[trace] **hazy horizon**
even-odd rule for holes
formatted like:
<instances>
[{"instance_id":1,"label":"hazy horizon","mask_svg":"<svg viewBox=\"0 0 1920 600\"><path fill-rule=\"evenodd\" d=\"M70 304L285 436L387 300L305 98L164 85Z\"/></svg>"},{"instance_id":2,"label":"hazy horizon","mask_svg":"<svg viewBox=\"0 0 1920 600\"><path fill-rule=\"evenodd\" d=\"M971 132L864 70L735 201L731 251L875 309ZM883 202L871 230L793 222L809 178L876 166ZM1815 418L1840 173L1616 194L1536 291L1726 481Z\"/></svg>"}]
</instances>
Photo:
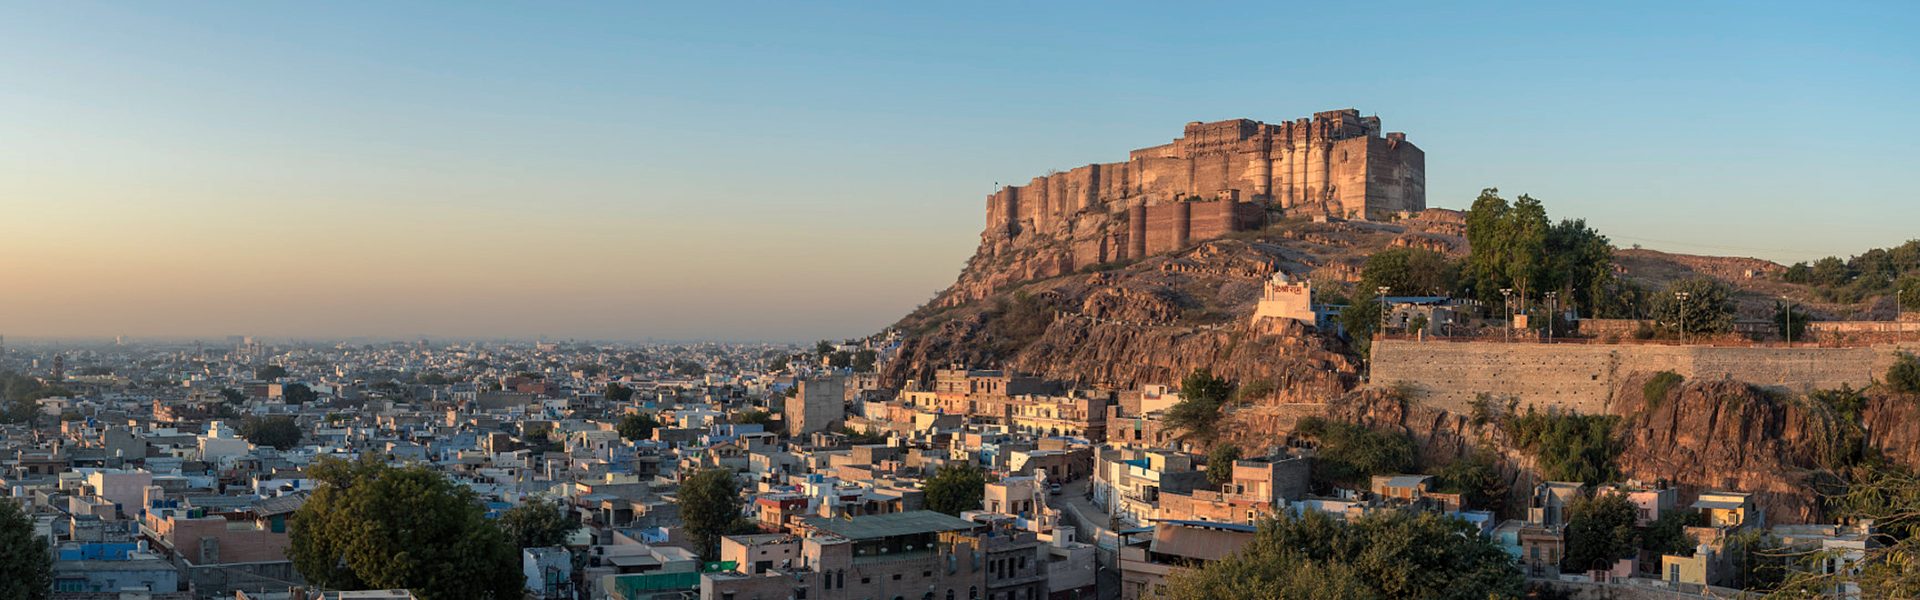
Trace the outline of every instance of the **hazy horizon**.
<instances>
[{"instance_id":1,"label":"hazy horizon","mask_svg":"<svg viewBox=\"0 0 1920 600\"><path fill-rule=\"evenodd\" d=\"M1798 261L1895 245L1920 234L1905 167L1920 163L1920 129L1909 108L1920 92L1920 7L1902 2L1812 9L1796 4L1453 7L1414 3L1381 5L1345 27L1302 11L1191 9L1162 4L909 6L905 5L553 6L351 3L315 5L6 3L0 32L0 317L7 340L96 338L528 339L804 341L861 336L883 328L952 282L979 240L987 192L1056 169L1109 161L1178 136L1184 123L1243 117L1275 122L1347 106L1374 115L1427 152L1428 205L1463 209L1484 186L1542 198L1553 218L1585 218L1620 246Z\"/></svg>"}]
</instances>

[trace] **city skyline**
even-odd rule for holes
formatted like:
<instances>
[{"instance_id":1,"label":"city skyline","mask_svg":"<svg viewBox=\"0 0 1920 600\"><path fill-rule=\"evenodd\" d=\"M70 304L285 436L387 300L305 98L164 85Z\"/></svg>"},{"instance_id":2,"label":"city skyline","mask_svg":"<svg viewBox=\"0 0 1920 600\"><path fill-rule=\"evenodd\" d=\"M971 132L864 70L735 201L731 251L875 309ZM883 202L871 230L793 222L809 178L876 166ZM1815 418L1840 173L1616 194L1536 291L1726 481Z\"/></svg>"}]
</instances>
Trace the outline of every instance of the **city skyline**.
<instances>
[{"instance_id":1,"label":"city skyline","mask_svg":"<svg viewBox=\"0 0 1920 600\"><path fill-rule=\"evenodd\" d=\"M499 7L332 5L326 7L10 5L0 31L0 173L1 333L11 338L393 338L706 339L796 341L859 336L880 329L948 285L975 247L984 197L995 188L1174 139L1184 123L1242 117L1274 121L1347 106L1380 116L1427 152L1427 204L1462 209L1483 186L1542 198L1554 218L1584 218L1619 245L1795 262L1895 245L1912 237L1917 224L1900 167L1920 159L1920 128L1907 114L1920 46L1909 34L1920 11L1893 2L1804 13L1793 5L1619 6L1577 13L1530 7L1445 10L1409 4L1371 12L1358 26L1338 27L1297 14L1204 13L1147 4L1105 9L761 6L743 11L678 6L517 10Z\"/></svg>"}]
</instances>

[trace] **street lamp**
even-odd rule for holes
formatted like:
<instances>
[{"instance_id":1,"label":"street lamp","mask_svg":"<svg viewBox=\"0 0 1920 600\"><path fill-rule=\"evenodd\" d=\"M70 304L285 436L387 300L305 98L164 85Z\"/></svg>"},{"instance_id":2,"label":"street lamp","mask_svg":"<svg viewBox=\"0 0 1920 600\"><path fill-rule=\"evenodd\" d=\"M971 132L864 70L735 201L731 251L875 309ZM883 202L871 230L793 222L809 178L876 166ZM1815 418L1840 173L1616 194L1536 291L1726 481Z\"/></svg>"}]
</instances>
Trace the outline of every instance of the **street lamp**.
<instances>
[{"instance_id":1,"label":"street lamp","mask_svg":"<svg viewBox=\"0 0 1920 600\"><path fill-rule=\"evenodd\" d=\"M1680 322L1680 326L1682 331L1683 344L1688 343L1688 333L1687 328L1688 312L1687 301L1690 297L1690 293L1682 291L1680 292L1675 292L1674 296L1680 304L1680 310L1677 316Z\"/></svg>"},{"instance_id":2,"label":"street lamp","mask_svg":"<svg viewBox=\"0 0 1920 600\"><path fill-rule=\"evenodd\" d=\"M1793 321L1791 308L1792 302L1790 298L1782 295L1783 313L1783 323L1785 340L1789 348L1792 345Z\"/></svg>"},{"instance_id":3,"label":"street lamp","mask_svg":"<svg viewBox=\"0 0 1920 600\"><path fill-rule=\"evenodd\" d=\"M1382 311L1380 328L1383 335L1386 333L1388 321L1388 305L1386 296L1391 289L1387 286L1378 286L1377 291Z\"/></svg>"},{"instance_id":4,"label":"street lamp","mask_svg":"<svg viewBox=\"0 0 1920 600\"><path fill-rule=\"evenodd\" d=\"M1512 323L1513 316L1512 311L1511 295L1513 290L1510 288L1503 288L1499 290L1503 298L1503 303L1506 314L1506 321L1503 325L1507 342L1511 343Z\"/></svg>"},{"instance_id":5,"label":"street lamp","mask_svg":"<svg viewBox=\"0 0 1920 600\"><path fill-rule=\"evenodd\" d=\"M1549 310L1547 326L1547 340L1550 344L1553 338L1553 332L1554 324L1557 319L1558 308L1557 303L1557 292L1546 292L1545 298L1549 305Z\"/></svg>"}]
</instances>

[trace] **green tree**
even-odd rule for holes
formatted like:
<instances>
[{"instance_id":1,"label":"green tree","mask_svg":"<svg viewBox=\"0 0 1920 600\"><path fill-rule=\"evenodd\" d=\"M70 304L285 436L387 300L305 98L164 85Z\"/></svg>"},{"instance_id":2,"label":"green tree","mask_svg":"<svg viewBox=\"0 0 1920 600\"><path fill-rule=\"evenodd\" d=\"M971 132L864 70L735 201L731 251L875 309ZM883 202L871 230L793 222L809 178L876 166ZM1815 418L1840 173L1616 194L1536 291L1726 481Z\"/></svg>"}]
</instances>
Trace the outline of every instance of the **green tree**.
<instances>
[{"instance_id":1,"label":"green tree","mask_svg":"<svg viewBox=\"0 0 1920 600\"><path fill-rule=\"evenodd\" d=\"M242 421L239 428L241 435L250 442L259 446L270 446L280 450L287 450L299 444L303 433L292 417L284 416L272 416L264 418L249 416Z\"/></svg>"},{"instance_id":2,"label":"green tree","mask_svg":"<svg viewBox=\"0 0 1920 600\"><path fill-rule=\"evenodd\" d=\"M736 413L729 421L735 424L758 424L773 429L777 423L774 414L770 411L755 409L750 409Z\"/></svg>"},{"instance_id":3,"label":"green tree","mask_svg":"<svg viewBox=\"0 0 1920 600\"><path fill-rule=\"evenodd\" d=\"M1794 553L1799 568L1774 570L1789 571L1777 592L1780 597L1802 598L1833 595L1836 590L1847 584L1858 585L1861 598L1920 598L1920 508L1920 478L1905 468L1889 463L1876 463L1855 468L1846 476L1845 490L1828 501L1830 514L1844 522L1871 521L1875 529L1874 542L1865 552L1863 559L1854 563L1858 571L1843 570L1831 573L1819 568L1817 562L1828 557L1828 552Z\"/></svg>"},{"instance_id":4,"label":"green tree","mask_svg":"<svg viewBox=\"0 0 1920 600\"><path fill-rule=\"evenodd\" d=\"M1355 352L1364 358L1370 355L1371 336L1380 329L1384 310L1378 298L1371 296L1355 301L1343 308L1337 317Z\"/></svg>"},{"instance_id":5,"label":"green tree","mask_svg":"<svg viewBox=\"0 0 1920 600\"><path fill-rule=\"evenodd\" d=\"M1900 279L1894 286L1894 294L1899 305L1906 311L1920 311L1920 275L1909 275Z\"/></svg>"},{"instance_id":6,"label":"green tree","mask_svg":"<svg viewBox=\"0 0 1920 600\"><path fill-rule=\"evenodd\" d=\"M931 510L957 516L960 512L981 509L986 481L984 472L972 464L953 464L940 467L933 476L927 480L924 487L926 507Z\"/></svg>"},{"instance_id":7,"label":"green tree","mask_svg":"<svg viewBox=\"0 0 1920 600\"><path fill-rule=\"evenodd\" d=\"M337 589L408 588L425 600L446 600L471 598L516 599L521 598L520 558L504 532L486 521L484 507L472 491L425 466L392 467L368 455L352 462L323 457L308 470L319 486L294 516L287 554L306 581L317 586Z\"/></svg>"},{"instance_id":8,"label":"green tree","mask_svg":"<svg viewBox=\"0 0 1920 600\"><path fill-rule=\"evenodd\" d=\"M634 395L634 390L618 382L609 382L604 390L604 396L608 401L616 403L624 403L630 401Z\"/></svg>"},{"instance_id":9,"label":"green tree","mask_svg":"<svg viewBox=\"0 0 1920 600\"><path fill-rule=\"evenodd\" d=\"M874 371L876 366L877 354L874 350L868 349L863 349L854 353L852 358L851 367L854 371L865 373Z\"/></svg>"},{"instance_id":10,"label":"green tree","mask_svg":"<svg viewBox=\"0 0 1920 600\"><path fill-rule=\"evenodd\" d=\"M1696 525L1696 513L1683 511L1670 510L1665 512L1657 519L1640 532L1639 547L1647 551L1659 555L1672 555L1691 556L1698 544L1696 538L1686 532L1686 527Z\"/></svg>"},{"instance_id":11,"label":"green tree","mask_svg":"<svg viewBox=\"0 0 1920 600\"><path fill-rule=\"evenodd\" d=\"M822 356L826 356L832 353L837 345L827 340L820 340L816 343L815 350L815 354Z\"/></svg>"},{"instance_id":12,"label":"green tree","mask_svg":"<svg viewBox=\"0 0 1920 600\"><path fill-rule=\"evenodd\" d=\"M1902 352L1897 355L1894 363L1887 372L1886 379L1888 384L1893 390L1907 394L1913 394L1920 393L1920 359L1909 353Z\"/></svg>"},{"instance_id":13,"label":"green tree","mask_svg":"<svg viewBox=\"0 0 1920 600\"><path fill-rule=\"evenodd\" d=\"M1735 313L1731 289L1724 284L1708 277L1695 277L1674 282L1654 298L1652 316L1664 325L1691 334L1705 334L1724 333L1731 330Z\"/></svg>"},{"instance_id":14,"label":"green tree","mask_svg":"<svg viewBox=\"0 0 1920 600\"><path fill-rule=\"evenodd\" d=\"M1182 380L1179 393L1182 399L1167 410L1166 423L1183 431L1183 435L1203 439L1211 439L1217 435L1217 427L1225 404L1232 395L1233 389L1229 382L1212 374L1208 369L1200 368L1194 370Z\"/></svg>"},{"instance_id":15,"label":"green tree","mask_svg":"<svg viewBox=\"0 0 1920 600\"><path fill-rule=\"evenodd\" d=\"M1503 550L1463 522L1431 513L1380 510L1344 523L1317 511L1308 511L1302 516L1283 515L1262 521L1252 540L1234 555L1174 574L1169 580L1166 597L1175 600L1252 599L1270 600L1375 599L1491 600L1520 598L1524 581Z\"/></svg>"},{"instance_id":16,"label":"green tree","mask_svg":"<svg viewBox=\"0 0 1920 600\"><path fill-rule=\"evenodd\" d=\"M617 430L623 438L632 441L651 439L654 431L660 424L653 415L645 413L632 413L624 416L622 420L617 426Z\"/></svg>"},{"instance_id":17,"label":"green tree","mask_svg":"<svg viewBox=\"0 0 1920 600\"><path fill-rule=\"evenodd\" d=\"M218 391L224 402L231 404L238 404L246 402L249 398L246 394L233 388L223 387Z\"/></svg>"},{"instance_id":18,"label":"green tree","mask_svg":"<svg viewBox=\"0 0 1920 600\"><path fill-rule=\"evenodd\" d=\"M271 381L279 379L288 376L288 372L283 366L270 364L256 369L255 375L256 379Z\"/></svg>"},{"instance_id":19,"label":"green tree","mask_svg":"<svg viewBox=\"0 0 1920 600\"><path fill-rule=\"evenodd\" d=\"M288 404L300 405L315 401L318 397L311 387L303 383L294 383L288 385L283 388L283 401Z\"/></svg>"},{"instance_id":20,"label":"green tree","mask_svg":"<svg viewBox=\"0 0 1920 600\"><path fill-rule=\"evenodd\" d=\"M1440 253L1420 248L1394 248L1377 252L1369 257L1363 267L1359 290L1376 290L1380 287L1388 287L1393 295L1448 295L1458 286L1459 266Z\"/></svg>"},{"instance_id":21,"label":"green tree","mask_svg":"<svg viewBox=\"0 0 1920 600\"><path fill-rule=\"evenodd\" d=\"M1608 493L1590 497L1577 498L1570 507L1565 536L1566 550L1560 567L1563 571L1575 573L1612 568L1616 561L1634 556L1637 536L1635 530L1636 508L1623 494Z\"/></svg>"},{"instance_id":22,"label":"green tree","mask_svg":"<svg viewBox=\"0 0 1920 600\"><path fill-rule=\"evenodd\" d=\"M561 502L536 495L524 503L503 513L496 523L517 548L551 547L564 546L573 532L581 528L580 522L570 518Z\"/></svg>"},{"instance_id":23,"label":"green tree","mask_svg":"<svg viewBox=\"0 0 1920 600\"><path fill-rule=\"evenodd\" d=\"M1620 417L1607 415L1551 414L1536 413L1530 406L1526 414L1517 416L1510 415L1502 421L1502 428L1516 446L1527 451L1535 457L1540 474L1551 481L1578 481L1593 485L1613 480L1617 475L1616 459L1620 451L1619 442L1612 433Z\"/></svg>"},{"instance_id":24,"label":"green tree","mask_svg":"<svg viewBox=\"0 0 1920 600\"><path fill-rule=\"evenodd\" d=\"M49 597L52 588L51 559L46 540L34 536L33 523L20 504L11 499L0 498L0 598L15 598L25 600L44 600Z\"/></svg>"},{"instance_id":25,"label":"green tree","mask_svg":"<svg viewBox=\"0 0 1920 600\"><path fill-rule=\"evenodd\" d=\"M707 560L718 560L720 538L735 531L741 516L742 500L740 496L740 485L732 472L724 469L707 469L694 474L682 482L679 491L679 507L685 531L693 540L701 556Z\"/></svg>"},{"instance_id":26,"label":"green tree","mask_svg":"<svg viewBox=\"0 0 1920 600\"><path fill-rule=\"evenodd\" d=\"M1233 477L1233 463L1241 458L1242 451L1239 446L1231 444L1223 444L1213 447L1209 452L1206 467L1206 475L1209 481L1215 485L1223 485L1232 481Z\"/></svg>"},{"instance_id":27,"label":"green tree","mask_svg":"<svg viewBox=\"0 0 1920 600\"><path fill-rule=\"evenodd\" d=\"M1465 503L1470 507L1489 511L1499 514L1505 510L1505 501L1509 488L1506 478L1501 474L1498 457L1491 450L1479 449L1457 458L1440 469L1438 473L1438 489L1443 492L1461 494Z\"/></svg>"},{"instance_id":28,"label":"green tree","mask_svg":"<svg viewBox=\"0 0 1920 600\"><path fill-rule=\"evenodd\" d=\"M834 368L847 368L851 366L852 360L852 353L845 351L834 351L828 355L828 366Z\"/></svg>"},{"instance_id":29,"label":"green tree","mask_svg":"<svg viewBox=\"0 0 1920 600\"><path fill-rule=\"evenodd\" d=\"M1776 302L1772 314L1772 319L1775 325L1777 333L1786 339L1795 340L1806 340L1806 331L1811 317L1808 313L1789 307L1785 302Z\"/></svg>"},{"instance_id":30,"label":"green tree","mask_svg":"<svg viewBox=\"0 0 1920 600\"><path fill-rule=\"evenodd\" d=\"M1324 489L1340 485L1351 486L1364 484L1369 476L1411 472L1416 463L1416 449L1411 439L1403 434L1378 431L1361 425L1317 417L1309 417L1299 420L1294 433L1318 445L1311 476L1317 487Z\"/></svg>"}]
</instances>

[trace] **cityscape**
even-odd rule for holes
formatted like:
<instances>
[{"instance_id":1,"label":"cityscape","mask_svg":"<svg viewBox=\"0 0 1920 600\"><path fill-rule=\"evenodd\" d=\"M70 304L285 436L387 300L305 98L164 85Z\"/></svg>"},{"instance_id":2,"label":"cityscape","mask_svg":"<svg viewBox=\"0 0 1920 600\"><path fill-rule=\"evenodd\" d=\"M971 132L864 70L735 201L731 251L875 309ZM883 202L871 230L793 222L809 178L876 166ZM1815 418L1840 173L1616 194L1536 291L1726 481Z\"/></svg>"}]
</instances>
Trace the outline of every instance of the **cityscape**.
<instances>
[{"instance_id":1,"label":"cityscape","mask_svg":"<svg viewBox=\"0 0 1920 600\"><path fill-rule=\"evenodd\" d=\"M1920 11L1893 2L1803 16L1806 7L1734 6L1666 10L1658 6L1596 8L1584 24L1552 11L1401 6L1362 18L1395 28L1460 25L1286 67L1247 57L1346 42L1360 31L1313 31L1296 46L1270 10L1126 7L1098 16L1039 6L1025 23L994 28L1027 9L904 7L371 5L276 7L10 5L0 36L28 85L0 96L0 195L0 493L0 600L1106 600L1920 598L1920 223L1902 167L1914 164ZM1542 114L1466 101L1479 83L1429 72L1621 92L1611 107L1565 98ZM1472 35L1522 23L1526 43L1592 70L1582 81L1470 51ZM1798 94L1771 104L1744 88L1763 67ZM1081 91L1121 85L1205 95L1087 98ZM1828 132L1758 118L1791 108ZM1199 37L1138 45L1169 24ZM1650 120L1651 135L1620 131L1618 113ZM1726 113L1674 116L1709 100ZM1833 134L1876 147L1842 152Z\"/></svg>"}]
</instances>

